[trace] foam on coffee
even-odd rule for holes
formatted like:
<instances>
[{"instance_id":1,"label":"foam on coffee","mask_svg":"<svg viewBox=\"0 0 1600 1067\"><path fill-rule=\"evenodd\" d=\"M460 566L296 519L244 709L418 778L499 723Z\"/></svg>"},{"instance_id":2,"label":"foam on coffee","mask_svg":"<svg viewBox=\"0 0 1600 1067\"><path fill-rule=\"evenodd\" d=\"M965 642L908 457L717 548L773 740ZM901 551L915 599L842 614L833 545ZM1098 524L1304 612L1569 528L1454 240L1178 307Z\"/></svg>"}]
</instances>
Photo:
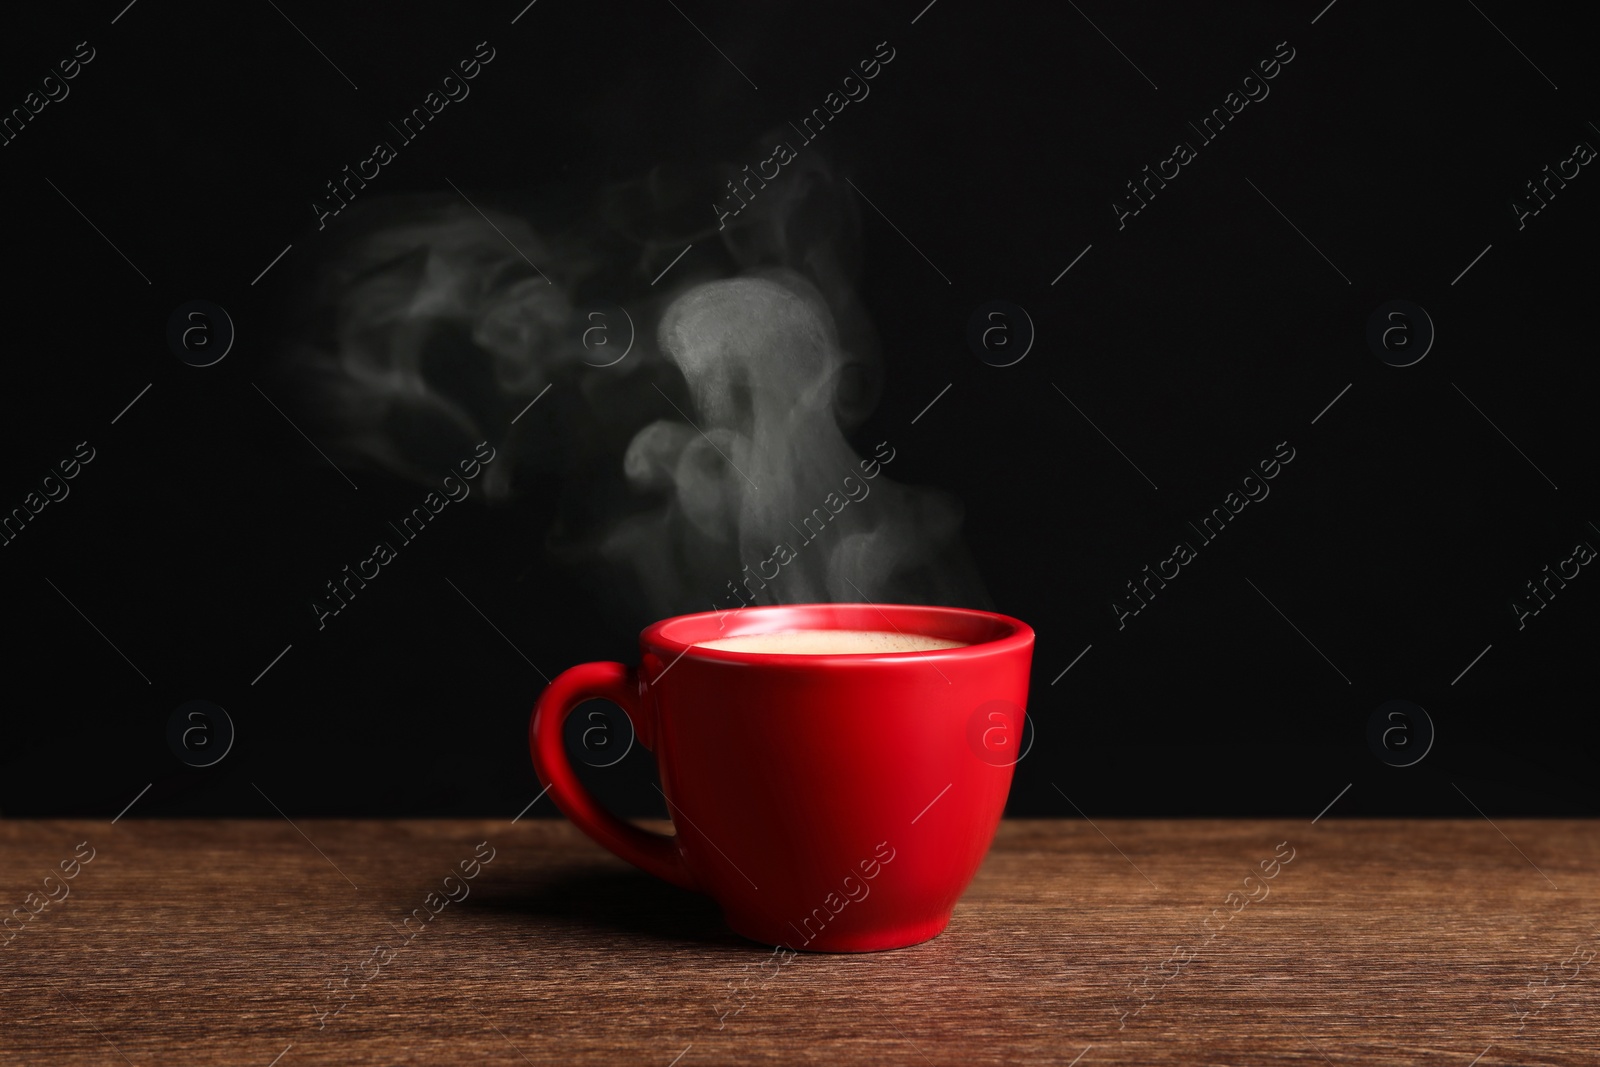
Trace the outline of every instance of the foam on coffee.
<instances>
[{"instance_id":1,"label":"foam on coffee","mask_svg":"<svg viewBox=\"0 0 1600 1067\"><path fill-rule=\"evenodd\" d=\"M881 631L830 629L809 629L796 631L749 634L698 642L695 647L753 653L770 654L823 655L914 652L964 647L967 643L922 634Z\"/></svg>"}]
</instances>

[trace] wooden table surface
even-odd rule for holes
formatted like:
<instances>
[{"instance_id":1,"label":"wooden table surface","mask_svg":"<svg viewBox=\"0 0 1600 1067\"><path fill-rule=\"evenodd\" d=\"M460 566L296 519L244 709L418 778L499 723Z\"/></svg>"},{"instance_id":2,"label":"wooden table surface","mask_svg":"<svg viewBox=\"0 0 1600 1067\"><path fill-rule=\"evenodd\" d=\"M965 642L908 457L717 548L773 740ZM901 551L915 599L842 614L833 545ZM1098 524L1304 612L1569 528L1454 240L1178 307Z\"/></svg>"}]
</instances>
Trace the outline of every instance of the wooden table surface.
<instances>
[{"instance_id":1,"label":"wooden table surface","mask_svg":"<svg viewBox=\"0 0 1600 1067\"><path fill-rule=\"evenodd\" d=\"M800 955L785 963L727 932L710 902L639 874L559 821L128 820L0 822L0 909L12 913L0 946L0 1064L169 1064L573 1064L1053 1064L1598 1064L1600 1057L1600 823L1560 821L1008 821L945 934L918 947L869 955Z\"/></svg>"}]
</instances>

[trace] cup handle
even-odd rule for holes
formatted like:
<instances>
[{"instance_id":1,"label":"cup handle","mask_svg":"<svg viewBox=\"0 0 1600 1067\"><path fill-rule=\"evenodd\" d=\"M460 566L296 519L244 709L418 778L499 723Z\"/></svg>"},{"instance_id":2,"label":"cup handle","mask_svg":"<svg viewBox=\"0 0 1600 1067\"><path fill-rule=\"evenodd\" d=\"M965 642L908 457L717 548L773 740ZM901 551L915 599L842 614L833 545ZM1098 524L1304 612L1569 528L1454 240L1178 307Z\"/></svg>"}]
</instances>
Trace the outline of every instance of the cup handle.
<instances>
[{"instance_id":1,"label":"cup handle","mask_svg":"<svg viewBox=\"0 0 1600 1067\"><path fill-rule=\"evenodd\" d=\"M598 697L621 705L634 724L635 733L641 741L653 739L653 723L648 723L635 671L617 662L594 662L573 667L559 674L541 694L534 709L529 728L530 751L536 772L555 804L573 824L607 849L643 870L683 889L698 890L699 886L686 865L673 837L644 831L605 810L581 784L572 768L563 741L563 728L568 715L581 702Z\"/></svg>"}]
</instances>

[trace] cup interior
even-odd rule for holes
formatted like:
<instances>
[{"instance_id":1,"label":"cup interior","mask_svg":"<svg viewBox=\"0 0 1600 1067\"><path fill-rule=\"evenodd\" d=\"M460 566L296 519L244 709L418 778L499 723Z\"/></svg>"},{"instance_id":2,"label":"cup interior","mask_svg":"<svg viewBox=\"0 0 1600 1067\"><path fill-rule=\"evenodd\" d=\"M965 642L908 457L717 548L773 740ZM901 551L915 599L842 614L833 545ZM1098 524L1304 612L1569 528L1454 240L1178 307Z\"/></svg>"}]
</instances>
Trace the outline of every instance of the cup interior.
<instances>
[{"instance_id":1,"label":"cup interior","mask_svg":"<svg viewBox=\"0 0 1600 1067\"><path fill-rule=\"evenodd\" d=\"M680 616L658 622L644 631L644 644L671 655L685 654L716 660L867 661L906 657L948 657L998 651L1011 645L1031 642L1032 629L1014 618L975 609L922 605L833 603L742 608ZM925 635L960 642L966 647L900 652L829 654L788 653L778 654L698 647L697 642L754 634L830 629L896 632Z\"/></svg>"}]
</instances>

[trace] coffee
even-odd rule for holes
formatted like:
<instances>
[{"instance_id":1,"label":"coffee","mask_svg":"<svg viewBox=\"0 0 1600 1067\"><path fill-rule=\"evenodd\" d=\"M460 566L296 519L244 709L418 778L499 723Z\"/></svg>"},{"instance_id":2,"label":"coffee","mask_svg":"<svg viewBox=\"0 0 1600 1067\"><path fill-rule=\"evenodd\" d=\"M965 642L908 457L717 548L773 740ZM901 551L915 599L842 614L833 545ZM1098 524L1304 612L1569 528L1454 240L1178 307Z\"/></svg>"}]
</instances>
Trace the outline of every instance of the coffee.
<instances>
[{"instance_id":1,"label":"coffee","mask_svg":"<svg viewBox=\"0 0 1600 1067\"><path fill-rule=\"evenodd\" d=\"M698 642L695 647L764 654L824 655L913 652L965 647L967 643L922 634L887 631L829 629L749 634Z\"/></svg>"}]
</instances>

